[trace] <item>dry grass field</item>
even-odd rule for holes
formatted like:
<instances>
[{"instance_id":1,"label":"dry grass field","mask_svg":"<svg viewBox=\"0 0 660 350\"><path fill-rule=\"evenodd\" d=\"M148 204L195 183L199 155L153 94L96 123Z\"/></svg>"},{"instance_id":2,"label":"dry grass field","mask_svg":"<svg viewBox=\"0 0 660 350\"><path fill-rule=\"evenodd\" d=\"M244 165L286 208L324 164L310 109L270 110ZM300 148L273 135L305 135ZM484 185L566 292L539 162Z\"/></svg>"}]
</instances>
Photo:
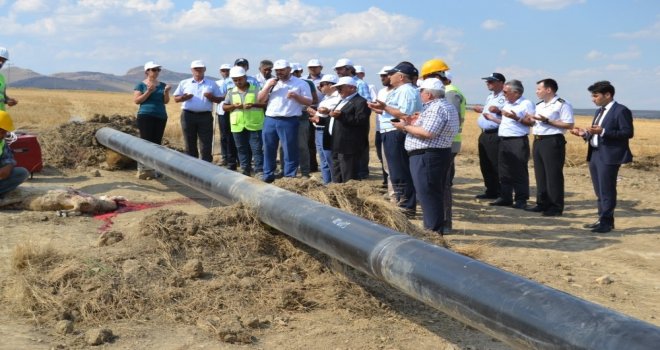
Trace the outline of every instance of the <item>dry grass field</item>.
<instances>
[{"instance_id":1,"label":"dry grass field","mask_svg":"<svg viewBox=\"0 0 660 350\"><path fill-rule=\"evenodd\" d=\"M95 114L104 114L135 115L138 107L132 101L132 94L122 93L87 91L24 89L11 89L11 96L19 100L19 104L9 110L19 128L30 130L41 130L74 119L86 120ZM632 151L636 158L635 162L643 162L642 166L653 164L657 165L660 152L660 143L656 136L660 127L660 120L635 119L635 136L631 142ZM468 112L464 128L462 154L467 155L477 155L476 140L480 132L475 122L477 115L473 112ZM165 136L175 143L180 142L181 138L179 119L180 111L180 105L171 100L167 107L169 118L166 129ZM571 166L585 163L586 152L584 142L577 138L569 135L567 149L567 164ZM591 122L592 116L578 116L576 126L587 126Z\"/></svg>"}]
</instances>

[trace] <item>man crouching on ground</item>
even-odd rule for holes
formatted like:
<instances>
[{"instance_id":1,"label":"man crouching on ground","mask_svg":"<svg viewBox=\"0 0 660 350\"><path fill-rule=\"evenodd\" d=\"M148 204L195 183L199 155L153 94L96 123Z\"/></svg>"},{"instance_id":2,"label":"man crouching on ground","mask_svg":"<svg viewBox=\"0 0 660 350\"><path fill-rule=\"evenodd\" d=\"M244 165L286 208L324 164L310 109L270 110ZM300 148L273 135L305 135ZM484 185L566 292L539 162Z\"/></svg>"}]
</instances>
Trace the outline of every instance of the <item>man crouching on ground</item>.
<instances>
[{"instance_id":1,"label":"man crouching on ground","mask_svg":"<svg viewBox=\"0 0 660 350\"><path fill-rule=\"evenodd\" d=\"M0 111L0 199L3 198L6 193L15 189L29 177L29 172L24 168L16 166L16 162L14 158L13 153L5 139L8 133L14 131L14 128L12 120L9 114L5 111Z\"/></svg>"}]
</instances>

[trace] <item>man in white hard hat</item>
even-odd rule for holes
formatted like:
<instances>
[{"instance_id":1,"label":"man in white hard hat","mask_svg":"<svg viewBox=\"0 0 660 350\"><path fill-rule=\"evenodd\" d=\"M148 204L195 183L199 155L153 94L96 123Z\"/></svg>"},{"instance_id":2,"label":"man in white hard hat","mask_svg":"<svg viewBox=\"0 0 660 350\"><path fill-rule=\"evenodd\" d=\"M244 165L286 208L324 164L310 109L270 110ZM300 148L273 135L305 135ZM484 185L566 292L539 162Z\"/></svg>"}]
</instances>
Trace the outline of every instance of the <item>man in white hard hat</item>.
<instances>
[{"instance_id":1,"label":"man in white hard hat","mask_svg":"<svg viewBox=\"0 0 660 350\"><path fill-rule=\"evenodd\" d=\"M332 180L332 176L331 172L332 166L332 152L329 146L324 143L324 138L325 122L321 124L321 117L325 120L329 117L328 112L337 106L341 99L334 86L337 82L337 76L326 73L320 80L318 84L318 90L322 92L323 96L317 108L309 107L306 109L310 116L310 120L314 123L315 135L315 142L316 152L319 156L320 162L319 166L324 184L329 184Z\"/></svg>"},{"instance_id":2,"label":"man in white hard hat","mask_svg":"<svg viewBox=\"0 0 660 350\"><path fill-rule=\"evenodd\" d=\"M231 132L236 145L238 156L242 172L245 176L250 176L252 172L252 157L254 157L254 169L257 174L263 172L263 153L262 132L264 121L264 109L266 105L257 101L257 96L259 90L257 86L248 82L245 70L241 66L236 66L230 69L229 77L232 79L235 86L227 91L224 103L222 104L224 111L229 113L229 119L231 128Z\"/></svg>"},{"instance_id":3,"label":"man in white hard hat","mask_svg":"<svg viewBox=\"0 0 660 350\"><path fill-rule=\"evenodd\" d=\"M206 67L203 61L196 60L191 63L192 78L182 80L177 87L173 94L175 102L182 103L181 123L185 144L186 154L196 158L201 154L201 158L206 161L212 162L213 119L212 111L213 107L213 103L219 103L223 101L223 95L219 87L215 82L205 78ZM201 151L198 148L198 140L200 141Z\"/></svg>"},{"instance_id":4,"label":"man in white hard hat","mask_svg":"<svg viewBox=\"0 0 660 350\"><path fill-rule=\"evenodd\" d=\"M6 139L7 133L14 131L13 121L10 116L6 111L0 110L0 201L6 193L15 189L29 177L29 172L24 168L16 166L16 162L13 156L13 153Z\"/></svg>"},{"instance_id":5,"label":"man in white hard hat","mask_svg":"<svg viewBox=\"0 0 660 350\"><path fill-rule=\"evenodd\" d=\"M275 177L276 158L278 145L281 142L284 155L283 160L283 177L295 177L299 163L298 146L298 135L299 119L305 106L312 104L312 95L309 85L304 81L292 75L289 62L283 59L275 61L273 67L276 73L276 77L267 81L259 94L258 102L267 103L266 116L263 130L264 154L264 170L263 181L270 183L274 181Z\"/></svg>"},{"instance_id":6,"label":"man in white hard hat","mask_svg":"<svg viewBox=\"0 0 660 350\"><path fill-rule=\"evenodd\" d=\"M237 152L235 143L230 131L229 122L229 117L225 113L222 103L218 103L216 107L216 112L220 134L220 139L221 165L226 166L232 170L236 170L237 166ZM227 92L225 90L227 82L232 80L229 77L229 73L232 66L226 63L221 65L219 70L221 78L216 81L223 95Z\"/></svg>"},{"instance_id":7,"label":"man in white hard hat","mask_svg":"<svg viewBox=\"0 0 660 350\"><path fill-rule=\"evenodd\" d=\"M10 97L6 95L6 83L4 75L0 74L0 110L4 110L6 109L5 105L10 106L15 106L18 102L17 100ZM0 47L0 70L5 63L5 62L9 60L9 53L7 49L3 47Z\"/></svg>"}]
</instances>

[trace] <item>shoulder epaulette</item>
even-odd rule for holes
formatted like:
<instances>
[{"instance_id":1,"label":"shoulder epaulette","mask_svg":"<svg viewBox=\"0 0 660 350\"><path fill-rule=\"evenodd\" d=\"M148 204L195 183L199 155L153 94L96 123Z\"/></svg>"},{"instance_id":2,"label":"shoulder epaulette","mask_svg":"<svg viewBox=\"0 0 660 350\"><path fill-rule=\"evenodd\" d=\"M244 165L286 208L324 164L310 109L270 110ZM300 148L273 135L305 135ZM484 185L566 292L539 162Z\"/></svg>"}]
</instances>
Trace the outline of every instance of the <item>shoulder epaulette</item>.
<instances>
[{"instance_id":1,"label":"shoulder epaulette","mask_svg":"<svg viewBox=\"0 0 660 350\"><path fill-rule=\"evenodd\" d=\"M565 103L567 101L563 100L565 99L559 98L556 100L561 103Z\"/></svg>"},{"instance_id":2,"label":"shoulder epaulette","mask_svg":"<svg viewBox=\"0 0 660 350\"><path fill-rule=\"evenodd\" d=\"M541 101L537 102L536 105L538 105L544 102L542 99Z\"/></svg>"}]
</instances>

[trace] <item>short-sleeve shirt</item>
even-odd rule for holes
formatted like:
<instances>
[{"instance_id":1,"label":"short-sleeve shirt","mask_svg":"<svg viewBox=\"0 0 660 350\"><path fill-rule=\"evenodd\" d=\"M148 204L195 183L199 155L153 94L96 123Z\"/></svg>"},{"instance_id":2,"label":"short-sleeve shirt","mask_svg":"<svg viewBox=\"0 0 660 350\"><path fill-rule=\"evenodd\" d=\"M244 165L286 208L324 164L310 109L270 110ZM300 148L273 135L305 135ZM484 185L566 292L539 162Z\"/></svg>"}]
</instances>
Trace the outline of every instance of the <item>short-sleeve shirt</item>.
<instances>
[{"instance_id":1,"label":"short-sleeve shirt","mask_svg":"<svg viewBox=\"0 0 660 350\"><path fill-rule=\"evenodd\" d=\"M377 131L390 131L395 128L391 123L392 116L388 112L383 111L383 113L377 115ZM377 100L382 101L386 101L389 94L392 90L388 87L384 87L378 91L377 96Z\"/></svg>"},{"instance_id":2,"label":"short-sleeve shirt","mask_svg":"<svg viewBox=\"0 0 660 350\"><path fill-rule=\"evenodd\" d=\"M458 132L459 128L459 120L458 113L455 107L445 99L435 99L424 104L421 112L418 118L414 121L412 125L421 127L434 136L426 140L407 133L404 146L407 151L432 148L450 148L454 139Z\"/></svg>"},{"instance_id":3,"label":"short-sleeve shirt","mask_svg":"<svg viewBox=\"0 0 660 350\"><path fill-rule=\"evenodd\" d=\"M512 137L525 136L529 134L529 127L516 120L507 117L503 117L498 132L498 136L505 137ZM514 112L518 118L524 118L528 112L530 114L535 114L535 106L532 102L521 96L520 98L513 103L507 102L501 110Z\"/></svg>"},{"instance_id":4,"label":"short-sleeve shirt","mask_svg":"<svg viewBox=\"0 0 660 350\"><path fill-rule=\"evenodd\" d=\"M422 110L422 105L421 98L416 88L412 84L408 83L394 89L389 93L385 102L386 105L393 107L398 110L407 115L411 115ZM389 115L389 119L393 118Z\"/></svg>"},{"instance_id":5,"label":"short-sleeve shirt","mask_svg":"<svg viewBox=\"0 0 660 350\"><path fill-rule=\"evenodd\" d=\"M536 106L536 115L544 116L550 120L559 120L565 123L574 123L573 110L571 104L566 101L556 96L549 102L541 101ZM552 125L544 123L540 121L536 121L533 130L533 134L538 135L545 135L562 134L566 132L566 129L556 127Z\"/></svg>"},{"instance_id":6,"label":"short-sleeve shirt","mask_svg":"<svg viewBox=\"0 0 660 350\"><path fill-rule=\"evenodd\" d=\"M487 98L482 113L487 113L499 119L503 119L502 118L501 114L497 114L491 113L487 110L492 106L494 106L501 110L506 102L502 90L498 94L490 93ZM481 113L477 120L479 128L483 130L488 130L497 129L500 125L497 123L487 119Z\"/></svg>"},{"instance_id":7,"label":"short-sleeve shirt","mask_svg":"<svg viewBox=\"0 0 660 350\"><path fill-rule=\"evenodd\" d=\"M187 100L182 103L182 109L194 112L203 112L212 111L213 106L213 102L207 99L204 95L205 92L210 92L215 96L219 97L223 95L219 86L215 82L205 78L200 83L193 78L189 78L181 81L174 92L173 96L180 96L188 93L193 95L192 99Z\"/></svg>"},{"instance_id":8,"label":"short-sleeve shirt","mask_svg":"<svg viewBox=\"0 0 660 350\"><path fill-rule=\"evenodd\" d=\"M156 88L147 98L147 99L140 104L137 114L140 115L147 115L157 117L163 119L167 119L167 114L164 101L164 93L166 84L160 81ZM135 86L134 90L139 92L143 94L148 90L147 86L144 82L140 82Z\"/></svg>"},{"instance_id":9,"label":"short-sleeve shirt","mask_svg":"<svg viewBox=\"0 0 660 350\"><path fill-rule=\"evenodd\" d=\"M288 91L292 91L306 98L312 99L310 87L307 82L294 76L292 76L286 81L278 80L270 93L266 111L266 115L272 117L297 117L302 115L302 110L304 106L293 99L287 98Z\"/></svg>"}]
</instances>

